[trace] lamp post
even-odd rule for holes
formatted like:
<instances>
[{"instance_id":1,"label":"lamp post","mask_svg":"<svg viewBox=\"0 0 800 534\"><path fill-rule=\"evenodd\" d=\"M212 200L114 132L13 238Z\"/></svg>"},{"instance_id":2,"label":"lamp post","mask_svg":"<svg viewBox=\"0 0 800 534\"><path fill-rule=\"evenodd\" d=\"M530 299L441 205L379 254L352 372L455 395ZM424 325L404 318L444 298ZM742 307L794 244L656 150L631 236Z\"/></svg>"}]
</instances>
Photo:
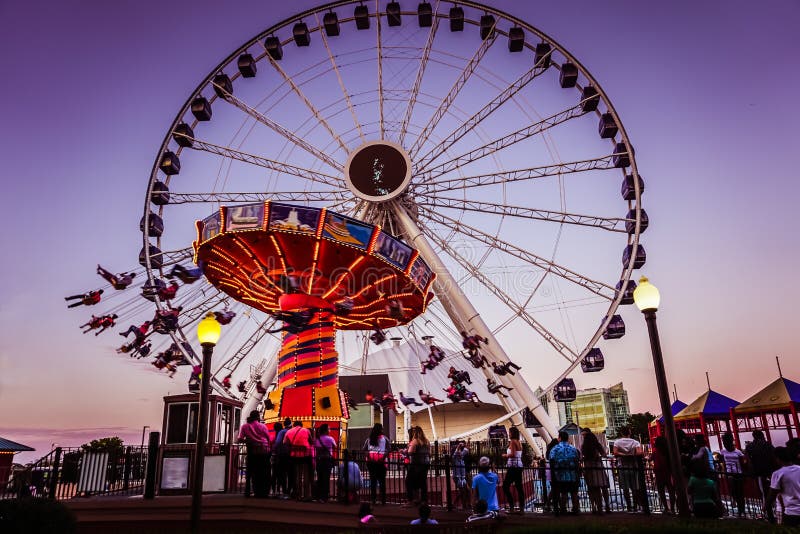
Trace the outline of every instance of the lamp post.
<instances>
[{"instance_id":1,"label":"lamp post","mask_svg":"<svg viewBox=\"0 0 800 534\"><path fill-rule=\"evenodd\" d=\"M679 515L686 516L690 514L684 478L682 473L676 432L670 402L670 397L656 321L656 314L660 301L660 295L657 288L649 282L647 278L642 276L638 285L634 292L634 300L638 308L643 312L648 327L655 372L667 443L668 454L672 476L676 487L677 503Z\"/></svg>"},{"instance_id":2,"label":"lamp post","mask_svg":"<svg viewBox=\"0 0 800 534\"><path fill-rule=\"evenodd\" d=\"M202 347L203 357L201 371L201 389L200 387L196 448L193 467L194 477L191 506L191 531L195 533L199 532L204 468L205 447L207 430L208 412L208 403L211 369L211 359L214 348L220 337L221 327L213 313L208 313L204 319L198 324L197 335Z\"/></svg>"}]
</instances>

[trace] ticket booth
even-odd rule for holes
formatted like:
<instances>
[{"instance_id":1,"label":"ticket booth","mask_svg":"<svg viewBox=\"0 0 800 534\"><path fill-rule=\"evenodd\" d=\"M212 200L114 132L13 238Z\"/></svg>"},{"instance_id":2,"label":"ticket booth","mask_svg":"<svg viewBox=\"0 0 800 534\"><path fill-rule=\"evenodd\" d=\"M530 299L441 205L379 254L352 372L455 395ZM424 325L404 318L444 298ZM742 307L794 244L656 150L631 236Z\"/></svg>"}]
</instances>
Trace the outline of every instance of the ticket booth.
<instances>
[{"instance_id":1,"label":"ticket booth","mask_svg":"<svg viewBox=\"0 0 800 534\"><path fill-rule=\"evenodd\" d=\"M198 427L199 393L164 396L164 411L158 461L157 490L159 495L173 495L190 494L192 486L194 458ZM209 396L209 411L208 432L206 440L203 492L226 492L237 484L239 469L239 448L236 441L242 417L241 412L243 404L237 400L213 394Z\"/></svg>"}]
</instances>

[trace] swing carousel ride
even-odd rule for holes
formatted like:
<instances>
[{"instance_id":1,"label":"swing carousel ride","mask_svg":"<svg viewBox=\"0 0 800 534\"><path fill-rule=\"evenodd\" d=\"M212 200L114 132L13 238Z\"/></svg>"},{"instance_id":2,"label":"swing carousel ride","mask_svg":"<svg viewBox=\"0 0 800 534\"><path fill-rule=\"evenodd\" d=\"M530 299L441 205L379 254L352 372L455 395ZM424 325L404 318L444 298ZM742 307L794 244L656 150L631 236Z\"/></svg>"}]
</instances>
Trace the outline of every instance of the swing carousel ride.
<instances>
[{"instance_id":1,"label":"swing carousel ride","mask_svg":"<svg viewBox=\"0 0 800 534\"><path fill-rule=\"evenodd\" d=\"M97 334L131 320L120 351L140 359L153 357L153 366L175 376L178 365L192 366L190 386L196 388L199 360L185 332L211 311L226 328L216 353L225 355L211 377L215 391L245 399L245 411L261 406L268 420L289 417L347 424L348 398L338 387L338 372L371 373L368 355L390 335L430 350L419 355L419 365L391 370L416 374L442 365L453 366L448 397L455 402L472 398L458 378L464 365L482 373L506 415L532 443L534 432L548 440L557 430L540 400L568 401L575 397L574 371L601 371L612 342L626 332L619 306L633 303L631 273L646 262L640 236L649 223L640 201L644 187L628 135L608 96L580 62L552 38L515 16L473 1L399 2L341 0L301 12L252 37L209 72L179 110L161 144L149 179L140 228L144 234L138 269L117 275L97 266L109 285L73 298L71 306L107 304L110 309L83 325ZM527 382L542 384L536 393Z\"/></svg>"}]
</instances>

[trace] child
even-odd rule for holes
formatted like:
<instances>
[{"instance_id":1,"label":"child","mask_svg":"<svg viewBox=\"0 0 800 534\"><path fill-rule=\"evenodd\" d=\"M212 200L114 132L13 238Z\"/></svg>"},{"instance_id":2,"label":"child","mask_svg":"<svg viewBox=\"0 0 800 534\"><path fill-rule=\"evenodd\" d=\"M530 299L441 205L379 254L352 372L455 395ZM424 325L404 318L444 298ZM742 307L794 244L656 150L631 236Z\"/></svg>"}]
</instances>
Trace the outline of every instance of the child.
<instances>
[{"instance_id":1,"label":"child","mask_svg":"<svg viewBox=\"0 0 800 534\"><path fill-rule=\"evenodd\" d=\"M430 507L426 504L422 504L419 508L419 518L415 519L411 521L411 525L437 525L438 521L430 518L431 512Z\"/></svg>"},{"instance_id":2,"label":"child","mask_svg":"<svg viewBox=\"0 0 800 534\"><path fill-rule=\"evenodd\" d=\"M493 510L488 510L488 506L486 500L481 499L476 502L473 510L473 514L467 518L466 522L471 522L484 520L497 519L498 517L498 512Z\"/></svg>"}]
</instances>

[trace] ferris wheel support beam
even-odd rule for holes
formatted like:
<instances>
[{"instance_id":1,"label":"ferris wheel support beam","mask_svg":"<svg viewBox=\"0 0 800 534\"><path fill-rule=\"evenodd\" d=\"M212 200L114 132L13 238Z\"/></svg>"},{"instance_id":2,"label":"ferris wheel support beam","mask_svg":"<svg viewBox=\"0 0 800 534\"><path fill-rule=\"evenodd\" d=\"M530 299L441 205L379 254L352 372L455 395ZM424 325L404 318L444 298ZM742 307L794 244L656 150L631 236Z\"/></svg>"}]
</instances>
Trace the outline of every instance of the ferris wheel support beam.
<instances>
[{"instance_id":1,"label":"ferris wheel support beam","mask_svg":"<svg viewBox=\"0 0 800 534\"><path fill-rule=\"evenodd\" d=\"M498 361L505 362L511 360L473 305L467 298L416 223L400 204L394 203L392 209L396 221L407 237L409 244L415 247L426 262L436 274L434 282L434 291L451 320L460 328L473 331L489 340L486 351ZM518 375L500 377L515 388L510 393L513 403L508 399L500 397L500 401L509 413L528 406L543 426L541 430L542 438L548 441L557 435L557 428L527 383ZM517 426L530 444L534 444L533 435L525 425L523 417L519 413L512 418L513 425ZM488 378L492 377L491 371L483 369L484 375Z\"/></svg>"},{"instance_id":2,"label":"ferris wheel support beam","mask_svg":"<svg viewBox=\"0 0 800 534\"><path fill-rule=\"evenodd\" d=\"M273 358L274 361L275 359L274 366L272 361L269 362L266 367L261 373L260 384L266 389L274 380L277 373L277 357ZM256 409L258 405L263 399L264 395L260 394L256 391L252 391L246 398L242 411L243 414L249 414L252 410Z\"/></svg>"},{"instance_id":3,"label":"ferris wheel support beam","mask_svg":"<svg viewBox=\"0 0 800 534\"><path fill-rule=\"evenodd\" d=\"M268 332L269 328L277 321L270 316L258 326L256 330L232 356L221 365L217 369L214 373L215 376L223 371L230 373L235 372L239 365L262 339L269 334L272 338L279 339L275 335Z\"/></svg>"}]
</instances>

